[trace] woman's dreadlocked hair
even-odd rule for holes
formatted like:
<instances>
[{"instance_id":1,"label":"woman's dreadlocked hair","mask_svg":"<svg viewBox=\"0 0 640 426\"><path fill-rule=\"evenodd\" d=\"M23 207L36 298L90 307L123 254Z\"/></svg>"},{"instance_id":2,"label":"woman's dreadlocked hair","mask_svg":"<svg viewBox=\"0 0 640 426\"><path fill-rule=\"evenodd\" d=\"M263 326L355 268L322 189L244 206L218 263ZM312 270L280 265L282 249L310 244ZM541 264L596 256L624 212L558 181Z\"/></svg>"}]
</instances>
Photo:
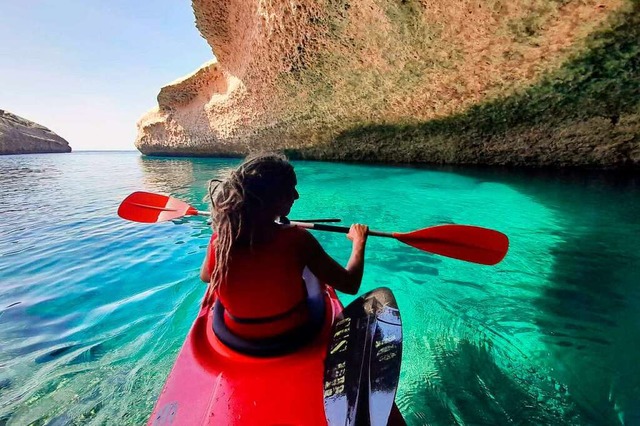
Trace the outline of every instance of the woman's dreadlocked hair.
<instances>
[{"instance_id":1,"label":"woman's dreadlocked hair","mask_svg":"<svg viewBox=\"0 0 640 426\"><path fill-rule=\"evenodd\" d=\"M271 220L275 218L265 218L272 210L273 203L279 200L296 186L296 178L293 167L284 155L269 153L247 157L239 167L231 172L222 180L215 179L209 182L209 194L212 205L212 225L217 234L215 246L215 264L212 276L210 293L227 277L231 251L236 245L251 246L260 239L262 229L266 220Z\"/></svg>"}]
</instances>

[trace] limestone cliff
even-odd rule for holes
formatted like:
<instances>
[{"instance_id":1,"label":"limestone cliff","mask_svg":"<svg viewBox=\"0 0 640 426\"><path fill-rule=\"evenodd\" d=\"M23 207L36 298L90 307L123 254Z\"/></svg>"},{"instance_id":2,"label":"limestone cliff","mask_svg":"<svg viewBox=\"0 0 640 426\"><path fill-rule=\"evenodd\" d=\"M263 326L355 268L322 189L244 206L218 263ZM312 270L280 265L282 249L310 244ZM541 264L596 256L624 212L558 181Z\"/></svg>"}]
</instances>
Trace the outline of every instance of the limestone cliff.
<instances>
[{"instance_id":1,"label":"limestone cliff","mask_svg":"<svg viewBox=\"0 0 640 426\"><path fill-rule=\"evenodd\" d=\"M68 142L58 135L47 128L38 124L0 109L0 154L54 153L65 153L72 152Z\"/></svg>"},{"instance_id":2,"label":"limestone cliff","mask_svg":"<svg viewBox=\"0 0 640 426\"><path fill-rule=\"evenodd\" d=\"M145 154L172 155L241 155L257 149L284 149L292 156L307 158L369 161L615 167L640 168L640 3L636 0L507 0L450 2L443 0L306 0L265 2L254 0L192 0L196 24L217 57L192 74L161 89L157 108L141 118L136 146Z\"/></svg>"}]
</instances>

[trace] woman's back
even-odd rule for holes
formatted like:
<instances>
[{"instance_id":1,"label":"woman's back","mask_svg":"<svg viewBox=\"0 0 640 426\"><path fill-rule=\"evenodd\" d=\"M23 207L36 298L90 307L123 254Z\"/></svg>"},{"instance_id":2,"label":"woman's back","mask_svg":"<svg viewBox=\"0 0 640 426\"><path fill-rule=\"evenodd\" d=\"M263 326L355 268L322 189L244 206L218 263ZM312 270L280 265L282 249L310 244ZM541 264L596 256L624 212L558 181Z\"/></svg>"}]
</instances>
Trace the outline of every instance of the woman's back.
<instances>
[{"instance_id":1,"label":"woman's back","mask_svg":"<svg viewBox=\"0 0 640 426\"><path fill-rule=\"evenodd\" d=\"M294 227L278 227L268 241L250 246L237 245L231 251L226 279L223 280L218 288L218 297L226 310L225 323L234 333L247 338L263 338L284 333L301 325L309 318L306 306L306 290L302 277L303 270L306 265L305 252L305 230ZM215 264L214 258L210 264Z\"/></svg>"},{"instance_id":2,"label":"woman's back","mask_svg":"<svg viewBox=\"0 0 640 426\"><path fill-rule=\"evenodd\" d=\"M233 315L240 317L264 317L277 315L291 308L305 297L302 281L302 272L305 266L305 261L302 249L303 243L301 233L307 231L294 227L280 228L274 233L274 237L269 241L249 247L238 246L232 249L227 277L222 283L219 289L219 295L223 303Z\"/></svg>"}]
</instances>

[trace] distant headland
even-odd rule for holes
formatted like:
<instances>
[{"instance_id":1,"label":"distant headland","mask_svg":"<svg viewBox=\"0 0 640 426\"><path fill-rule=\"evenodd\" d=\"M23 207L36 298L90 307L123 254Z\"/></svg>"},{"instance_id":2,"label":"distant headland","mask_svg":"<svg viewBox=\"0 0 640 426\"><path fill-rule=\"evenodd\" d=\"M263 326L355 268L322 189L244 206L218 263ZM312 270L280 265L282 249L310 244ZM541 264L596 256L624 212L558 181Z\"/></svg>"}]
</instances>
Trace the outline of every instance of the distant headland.
<instances>
[{"instance_id":1,"label":"distant headland","mask_svg":"<svg viewBox=\"0 0 640 426\"><path fill-rule=\"evenodd\" d=\"M0 109L0 154L19 154L42 153L67 153L72 151L72 149L67 141L49 129L39 124L23 118L4 110Z\"/></svg>"}]
</instances>

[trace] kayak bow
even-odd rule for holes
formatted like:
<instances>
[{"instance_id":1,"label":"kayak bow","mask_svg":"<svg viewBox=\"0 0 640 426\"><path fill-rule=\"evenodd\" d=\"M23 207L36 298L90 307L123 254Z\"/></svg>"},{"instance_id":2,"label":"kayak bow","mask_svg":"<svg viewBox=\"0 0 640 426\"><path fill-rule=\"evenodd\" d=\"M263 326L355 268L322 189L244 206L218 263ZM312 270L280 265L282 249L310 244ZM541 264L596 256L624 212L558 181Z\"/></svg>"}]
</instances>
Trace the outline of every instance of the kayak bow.
<instances>
[{"instance_id":1,"label":"kayak bow","mask_svg":"<svg viewBox=\"0 0 640 426\"><path fill-rule=\"evenodd\" d=\"M326 425L323 402L323 369L327 346L335 316L343 309L333 289L327 286L325 293L325 324L319 335L309 344L294 353L271 357L255 357L239 353L223 345L212 330L213 318L211 305L203 304L169 375L148 423L155 426L174 424L187 425L262 425L267 424L312 425Z\"/></svg>"},{"instance_id":2,"label":"kayak bow","mask_svg":"<svg viewBox=\"0 0 640 426\"><path fill-rule=\"evenodd\" d=\"M399 378L401 339L399 316L393 297L387 289L373 291L357 299L344 310L335 292L330 286L322 286L324 290L324 324L321 331L309 344L290 354L265 357L253 356L237 352L224 345L213 331L214 316L211 303L203 304L169 375L147 424L152 426L175 425L304 425L315 426L356 424L386 424ZM356 399L339 392L328 394L328 384L336 382L336 367L346 360L346 379L357 377L350 384L356 394ZM340 340L346 340L347 351L335 351ZM345 319L354 326L345 336L344 329ZM339 413L346 412L348 401L349 419ZM393 360L386 365L379 364L388 358ZM335 410L335 402L346 410ZM377 372L369 373L370 366L375 368Z\"/></svg>"}]
</instances>

